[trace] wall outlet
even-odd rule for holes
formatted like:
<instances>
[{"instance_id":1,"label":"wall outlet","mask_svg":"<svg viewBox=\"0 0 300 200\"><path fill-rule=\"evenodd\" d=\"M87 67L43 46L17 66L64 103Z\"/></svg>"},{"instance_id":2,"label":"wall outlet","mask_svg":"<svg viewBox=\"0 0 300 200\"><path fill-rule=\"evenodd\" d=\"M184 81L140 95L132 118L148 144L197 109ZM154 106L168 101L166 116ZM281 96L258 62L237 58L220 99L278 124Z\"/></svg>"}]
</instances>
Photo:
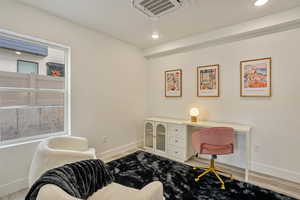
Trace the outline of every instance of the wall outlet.
<instances>
[{"instance_id":1,"label":"wall outlet","mask_svg":"<svg viewBox=\"0 0 300 200\"><path fill-rule=\"evenodd\" d=\"M108 137L106 136L105 135L102 139L103 144L104 143L107 143L108 141Z\"/></svg>"},{"instance_id":2,"label":"wall outlet","mask_svg":"<svg viewBox=\"0 0 300 200\"><path fill-rule=\"evenodd\" d=\"M254 152L258 152L256 153L260 152L260 145L254 145Z\"/></svg>"}]
</instances>

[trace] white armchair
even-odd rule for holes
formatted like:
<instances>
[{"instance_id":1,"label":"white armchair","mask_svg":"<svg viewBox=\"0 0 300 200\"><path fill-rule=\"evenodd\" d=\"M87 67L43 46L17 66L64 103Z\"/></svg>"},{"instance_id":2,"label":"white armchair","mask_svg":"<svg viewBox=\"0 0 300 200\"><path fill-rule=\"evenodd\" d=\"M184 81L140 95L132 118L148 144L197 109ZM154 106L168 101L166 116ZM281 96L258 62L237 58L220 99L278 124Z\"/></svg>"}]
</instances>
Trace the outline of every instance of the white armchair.
<instances>
[{"instance_id":1,"label":"white armchair","mask_svg":"<svg viewBox=\"0 0 300 200\"><path fill-rule=\"evenodd\" d=\"M147 185L140 190L135 189L127 187L114 183L113 183L94 193L88 200L121 200L119 199L126 200L163 200L163 187L161 183L156 181ZM49 184L42 187L38 195L37 200L81 200L71 196L65 192L60 188L54 185Z\"/></svg>"},{"instance_id":2,"label":"white armchair","mask_svg":"<svg viewBox=\"0 0 300 200\"><path fill-rule=\"evenodd\" d=\"M92 159L96 159L95 149L88 147L88 143L87 139L79 137L63 136L58 137L53 137L45 140L41 142L38 146L33 158L30 169L29 174L29 187L45 172L50 169L54 168L70 163L82 160Z\"/></svg>"},{"instance_id":3,"label":"white armchair","mask_svg":"<svg viewBox=\"0 0 300 200\"><path fill-rule=\"evenodd\" d=\"M30 186L45 172L50 169L81 160L92 159L96 159L95 150L88 147L88 141L84 138L66 136L61 137L56 137L48 139L40 143L35 153L31 166L29 176L29 184ZM122 199L127 200L163 200L163 186L158 180L147 185L140 190L138 190L120 185L116 183L112 183L93 194L88 200L117 200ZM56 185L48 184L41 188L37 197L37 200L79 200L79 199L72 197Z\"/></svg>"}]
</instances>

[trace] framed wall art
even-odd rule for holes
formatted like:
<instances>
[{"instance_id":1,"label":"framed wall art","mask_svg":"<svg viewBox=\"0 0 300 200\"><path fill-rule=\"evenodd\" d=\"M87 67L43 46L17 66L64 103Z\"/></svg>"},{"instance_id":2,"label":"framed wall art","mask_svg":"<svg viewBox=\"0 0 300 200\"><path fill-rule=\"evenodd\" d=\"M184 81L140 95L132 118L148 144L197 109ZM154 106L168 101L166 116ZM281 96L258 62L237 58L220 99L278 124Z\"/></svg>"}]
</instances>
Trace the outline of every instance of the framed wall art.
<instances>
[{"instance_id":1,"label":"framed wall art","mask_svg":"<svg viewBox=\"0 0 300 200\"><path fill-rule=\"evenodd\" d=\"M176 70L171 70L165 71L165 97L181 97L182 95L182 70L180 69L174 69Z\"/></svg>"},{"instance_id":2,"label":"framed wall art","mask_svg":"<svg viewBox=\"0 0 300 200\"><path fill-rule=\"evenodd\" d=\"M213 65L201 66L197 67L197 96L200 97L219 97L219 66L220 65L217 64Z\"/></svg>"},{"instance_id":3,"label":"framed wall art","mask_svg":"<svg viewBox=\"0 0 300 200\"><path fill-rule=\"evenodd\" d=\"M271 92L271 70L272 60L269 56L268 58L264 58L249 60L241 61L240 64L240 95L243 97L269 97L272 95Z\"/></svg>"}]
</instances>

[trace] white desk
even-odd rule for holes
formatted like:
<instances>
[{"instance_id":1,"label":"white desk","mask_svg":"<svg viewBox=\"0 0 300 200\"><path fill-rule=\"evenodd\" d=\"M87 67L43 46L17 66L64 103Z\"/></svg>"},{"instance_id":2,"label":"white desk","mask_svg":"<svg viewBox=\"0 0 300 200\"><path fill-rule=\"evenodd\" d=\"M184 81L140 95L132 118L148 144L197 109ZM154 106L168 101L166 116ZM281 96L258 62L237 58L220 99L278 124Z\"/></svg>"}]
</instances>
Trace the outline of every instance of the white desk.
<instances>
[{"instance_id":1,"label":"white desk","mask_svg":"<svg viewBox=\"0 0 300 200\"><path fill-rule=\"evenodd\" d=\"M183 161L187 160L192 156L193 152L191 152L191 134L189 134L188 128L191 127L207 128L212 127L230 127L234 129L236 134L245 134L246 142L245 148L246 156L245 154L246 159L245 168L245 181L248 181L250 166L251 168L251 127L247 125L244 125L232 123L226 123L207 121L200 121L195 123L187 120L181 120L162 118L147 118L145 122L145 126L147 122L152 124L155 127L158 125L163 125L166 130L166 145L165 152L161 151L155 151L155 147L153 150L159 154L163 154L166 156L174 157L174 152L172 152L175 147L175 153L180 154L176 158ZM184 142L180 145L173 145L174 143L172 138L179 136L181 135ZM156 138L156 131L154 127L154 138ZM175 141L179 141L176 138ZM172 145L168 144L172 143ZM146 142L145 145L146 148Z\"/></svg>"}]
</instances>

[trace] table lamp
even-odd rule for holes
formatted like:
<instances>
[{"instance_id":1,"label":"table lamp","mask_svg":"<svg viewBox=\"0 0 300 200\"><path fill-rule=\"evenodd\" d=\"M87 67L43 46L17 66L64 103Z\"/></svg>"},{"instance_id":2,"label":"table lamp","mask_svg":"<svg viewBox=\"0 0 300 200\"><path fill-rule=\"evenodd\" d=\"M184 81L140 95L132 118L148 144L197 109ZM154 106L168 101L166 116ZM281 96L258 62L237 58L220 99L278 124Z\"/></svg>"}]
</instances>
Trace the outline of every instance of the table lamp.
<instances>
[{"instance_id":1,"label":"table lamp","mask_svg":"<svg viewBox=\"0 0 300 200\"><path fill-rule=\"evenodd\" d=\"M199 109L197 108L191 108L190 111L191 121L193 122L197 122L197 117L199 114Z\"/></svg>"}]
</instances>

